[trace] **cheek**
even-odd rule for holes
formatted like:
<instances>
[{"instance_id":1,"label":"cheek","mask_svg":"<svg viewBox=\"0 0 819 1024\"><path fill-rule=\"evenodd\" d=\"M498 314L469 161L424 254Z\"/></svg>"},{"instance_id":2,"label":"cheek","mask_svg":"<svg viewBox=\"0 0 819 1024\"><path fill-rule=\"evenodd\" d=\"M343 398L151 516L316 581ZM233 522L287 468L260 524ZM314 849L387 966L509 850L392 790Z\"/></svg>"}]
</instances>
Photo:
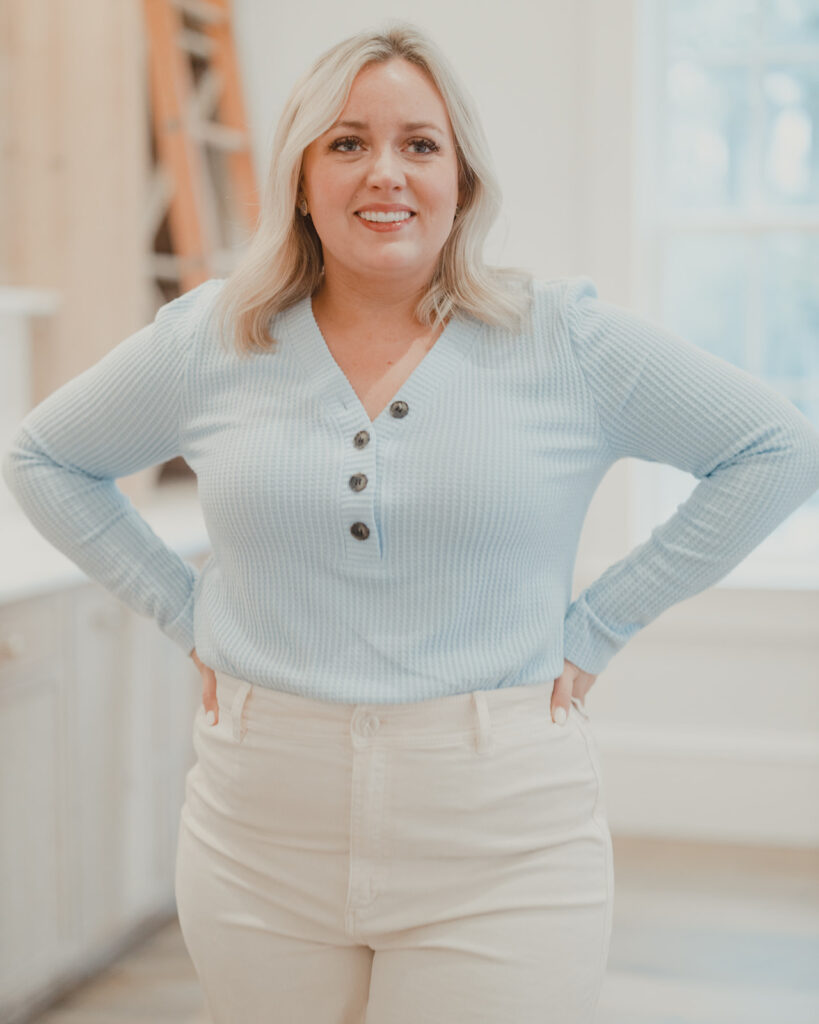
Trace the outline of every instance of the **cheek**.
<instances>
[{"instance_id":1,"label":"cheek","mask_svg":"<svg viewBox=\"0 0 819 1024\"><path fill-rule=\"evenodd\" d=\"M448 175L443 175L439 180L429 181L426 196L430 209L440 216L445 217L450 209L454 210L458 197L457 183Z\"/></svg>"}]
</instances>

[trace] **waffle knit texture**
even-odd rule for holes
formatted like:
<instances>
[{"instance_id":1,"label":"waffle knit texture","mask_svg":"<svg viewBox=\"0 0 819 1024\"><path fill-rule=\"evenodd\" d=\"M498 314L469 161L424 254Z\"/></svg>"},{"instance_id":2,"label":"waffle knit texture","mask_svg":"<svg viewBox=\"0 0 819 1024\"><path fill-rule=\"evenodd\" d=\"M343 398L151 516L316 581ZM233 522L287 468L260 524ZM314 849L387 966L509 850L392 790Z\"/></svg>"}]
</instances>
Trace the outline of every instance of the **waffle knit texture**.
<instances>
[{"instance_id":1,"label":"waffle knit texture","mask_svg":"<svg viewBox=\"0 0 819 1024\"><path fill-rule=\"evenodd\" d=\"M218 342L211 305L223 282L213 278L161 307L154 319L28 412L3 458L2 476L36 529L91 577L211 667L257 684L332 702L409 702L558 678L567 660L596 675L631 638L666 609L722 579L819 487L819 434L803 414L768 384L649 320L599 298L591 278L535 279L531 320L521 332L492 327L470 316L455 316L373 424L321 335L308 297L287 308L270 323L276 347L243 359ZM700 481L672 516L570 601L580 531L592 496L612 463L624 457L672 464ZM212 551L200 571L163 544L114 480L181 454L194 472Z\"/></svg>"}]
</instances>

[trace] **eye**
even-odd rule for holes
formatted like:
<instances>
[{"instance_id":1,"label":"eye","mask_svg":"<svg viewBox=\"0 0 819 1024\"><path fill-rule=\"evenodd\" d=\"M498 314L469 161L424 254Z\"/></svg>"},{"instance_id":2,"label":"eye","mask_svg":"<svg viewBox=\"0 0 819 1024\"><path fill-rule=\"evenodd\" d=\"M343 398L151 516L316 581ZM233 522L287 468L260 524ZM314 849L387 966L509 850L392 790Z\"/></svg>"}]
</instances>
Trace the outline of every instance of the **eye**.
<instances>
[{"instance_id":1,"label":"eye","mask_svg":"<svg viewBox=\"0 0 819 1024\"><path fill-rule=\"evenodd\" d=\"M439 146L433 141L428 139L419 138L411 140L410 145L421 145L429 147L427 152L435 152L439 150Z\"/></svg>"},{"instance_id":2,"label":"eye","mask_svg":"<svg viewBox=\"0 0 819 1024\"><path fill-rule=\"evenodd\" d=\"M348 136L336 140L331 143L328 148L333 151L346 152L354 152L348 145L357 145L361 141L358 137ZM437 152L440 148L434 141L424 138L411 139L408 145L413 146L419 145L427 148L417 155L425 155L433 152Z\"/></svg>"},{"instance_id":3,"label":"eye","mask_svg":"<svg viewBox=\"0 0 819 1024\"><path fill-rule=\"evenodd\" d=\"M341 149L341 147L348 143L355 143L361 141L354 137L346 137L333 141L328 148L331 150L336 150L346 152L351 151L346 149Z\"/></svg>"}]
</instances>

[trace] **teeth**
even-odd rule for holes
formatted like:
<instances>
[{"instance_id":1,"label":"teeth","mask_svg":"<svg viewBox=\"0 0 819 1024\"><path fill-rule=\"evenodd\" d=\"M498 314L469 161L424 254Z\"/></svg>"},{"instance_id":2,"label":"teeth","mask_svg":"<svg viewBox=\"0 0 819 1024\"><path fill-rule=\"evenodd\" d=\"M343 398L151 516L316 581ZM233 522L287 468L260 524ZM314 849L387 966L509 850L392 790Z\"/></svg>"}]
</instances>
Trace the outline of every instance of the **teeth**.
<instances>
[{"instance_id":1,"label":"teeth","mask_svg":"<svg viewBox=\"0 0 819 1024\"><path fill-rule=\"evenodd\" d=\"M408 211L385 212L367 211L362 211L357 214L362 218L370 221L387 222L402 221L410 218L413 214Z\"/></svg>"}]
</instances>

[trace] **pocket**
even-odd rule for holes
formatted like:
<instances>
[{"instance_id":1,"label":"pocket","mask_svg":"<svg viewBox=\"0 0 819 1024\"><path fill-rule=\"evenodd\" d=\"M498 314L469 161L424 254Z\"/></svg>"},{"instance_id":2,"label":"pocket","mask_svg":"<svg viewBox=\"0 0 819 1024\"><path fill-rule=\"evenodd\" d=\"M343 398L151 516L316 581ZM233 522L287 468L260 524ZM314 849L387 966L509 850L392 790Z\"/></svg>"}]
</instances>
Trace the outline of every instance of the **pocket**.
<instances>
[{"instance_id":1,"label":"pocket","mask_svg":"<svg viewBox=\"0 0 819 1024\"><path fill-rule=\"evenodd\" d=\"M233 742L238 745L243 743L247 730L247 723L245 715L245 708L252 691L252 684L244 680L238 681L233 688L233 692L227 691L221 686L217 674L217 699L220 711L220 722L224 718Z\"/></svg>"},{"instance_id":2,"label":"pocket","mask_svg":"<svg viewBox=\"0 0 819 1024\"><path fill-rule=\"evenodd\" d=\"M572 697L572 704L578 714L575 719L578 730L582 736L586 746L587 754L597 780L598 791L595 803L597 810L605 817L606 811L605 788L603 778L602 765L593 726L590 717L583 704L579 699Z\"/></svg>"},{"instance_id":3,"label":"pocket","mask_svg":"<svg viewBox=\"0 0 819 1024\"><path fill-rule=\"evenodd\" d=\"M197 759L197 769L200 783L211 795L211 803L214 796L221 800L225 798L228 786L233 777L236 744L228 710L219 702L219 719L213 726L208 723L205 709L200 699L194 718L193 731L193 744Z\"/></svg>"},{"instance_id":4,"label":"pocket","mask_svg":"<svg viewBox=\"0 0 819 1024\"><path fill-rule=\"evenodd\" d=\"M571 698L571 703L583 719L590 721L590 716L583 701L573 695Z\"/></svg>"}]
</instances>

